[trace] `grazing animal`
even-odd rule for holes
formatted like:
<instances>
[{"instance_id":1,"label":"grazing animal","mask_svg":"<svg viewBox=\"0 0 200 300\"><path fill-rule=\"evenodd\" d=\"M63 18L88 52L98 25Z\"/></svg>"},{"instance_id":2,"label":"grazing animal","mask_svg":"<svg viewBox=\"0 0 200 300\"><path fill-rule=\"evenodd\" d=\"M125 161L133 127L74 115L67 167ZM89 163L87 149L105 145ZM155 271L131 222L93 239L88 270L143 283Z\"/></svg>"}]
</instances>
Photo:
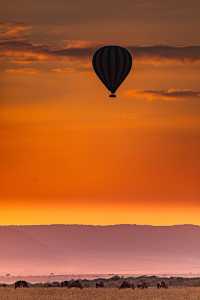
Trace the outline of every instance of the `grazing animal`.
<instances>
[{"instance_id":1,"label":"grazing animal","mask_svg":"<svg viewBox=\"0 0 200 300\"><path fill-rule=\"evenodd\" d=\"M133 289L135 289L135 286L132 282L131 287Z\"/></svg>"},{"instance_id":2,"label":"grazing animal","mask_svg":"<svg viewBox=\"0 0 200 300\"><path fill-rule=\"evenodd\" d=\"M134 289L135 288L134 284L131 284L131 283L127 281L123 281L119 288L120 289L130 288Z\"/></svg>"},{"instance_id":3,"label":"grazing animal","mask_svg":"<svg viewBox=\"0 0 200 300\"><path fill-rule=\"evenodd\" d=\"M68 287L69 285L69 281L65 281L61 282L61 287Z\"/></svg>"},{"instance_id":4,"label":"grazing animal","mask_svg":"<svg viewBox=\"0 0 200 300\"><path fill-rule=\"evenodd\" d=\"M168 288L167 283L166 285L165 281L161 281L161 285L160 283L161 287L162 288L166 288L164 289Z\"/></svg>"},{"instance_id":5,"label":"grazing animal","mask_svg":"<svg viewBox=\"0 0 200 300\"><path fill-rule=\"evenodd\" d=\"M138 283L137 288L143 289L148 288L148 286L146 282L143 282L139 284Z\"/></svg>"},{"instance_id":6,"label":"grazing animal","mask_svg":"<svg viewBox=\"0 0 200 300\"><path fill-rule=\"evenodd\" d=\"M104 288L104 282L102 281L98 282L96 282L96 288Z\"/></svg>"},{"instance_id":7,"label":"grazing animal","mask_svg":"<svg viewBox=\"0 0 200 300\"><path fill-rule=\"evenodd\" d=\"M157 287L158 289L163 288L167 289L168 287L166 283L164 282L166 281L162 281L159 283L157 283Z\"/></svg>"},{"instance_id":8,"label":"grazing animal","mask_svg":"<svg viewBox=\"0 0 200 300\"><path fill-rule=\"evenodd\" d=\"M29 286L28 282L27 282L23 280L18 280L20 281L16 281L14 285L15 289L18 288L28 288Z\"/></svg>"},{"instance_id":9,"label":"grazing animal","mask_svg":"<svg viewBox=\"0 0 200 300\"><path fill-rule=\"evenodd\" d=\"M83 289L83 286L79 280L74 280L76 281L72 281L68 283L68 288L74 288L72 287Z\"/></svg>"}]
</instances>

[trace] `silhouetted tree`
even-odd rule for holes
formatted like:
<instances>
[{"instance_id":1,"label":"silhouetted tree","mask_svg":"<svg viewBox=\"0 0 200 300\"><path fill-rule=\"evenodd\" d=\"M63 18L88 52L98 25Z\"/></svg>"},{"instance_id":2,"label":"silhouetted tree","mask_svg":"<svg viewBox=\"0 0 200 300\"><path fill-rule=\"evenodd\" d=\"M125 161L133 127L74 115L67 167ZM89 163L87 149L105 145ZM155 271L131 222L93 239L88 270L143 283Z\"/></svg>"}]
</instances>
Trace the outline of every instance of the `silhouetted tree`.
<instances>
[{"instance_id":1,"label":"silhouetted tree","mask_svg":"<svg viewBox=\"0 0 200 300\"><path fill-rule=\"evenodd\" d=\"M17 287L18 288L28 288L29 287L29 283L23 280L18 280L20 281L16 281L14 285L16 290Z\"/></svg>"},{"instance_id":2,"label":"silhouetted tree","mask_svg":"<svg viewBox=\"0 0 200 300\"><path fill-rule=\"evenodd\" d=\"M69 285L69 281L65 281L61 282L61 287L68 287Z\"/></svg>"},{"instance_id":3,"label":"silhouetted tree","mask_svg":"<svg viewBox=\"0 0 200 300\"><path fill-rule=\"evenodd\" d=\"M70 281L68 285L68 288L74 288L72 287L83 289L83 285L81 284L80 280L76 280L74 281Z\"/></svg>"},{"instance_id":4,"label":"silhouetted tree","mask_svg":"<svg viewBox=\"0 0 200 300\"><path fill-rule=\"evenodd\" d=\"M143 289L148 288L148 286L146 282L143 282L139 284L138 283L137 288L139 288Z\"/></svg>"},{"instance_id":5,"label":"silhouetted tree","mask_svg":"<svg viewBox=\"0 0 200 300\"><path fill-rule=\"evenodd\" d=\"M166 285L165 281L161 281L161 285L160 283L161 287L162 288L166 288L164 289L168 288L167 283Z\"/></svg>"},{"instance_id":6,"label":"silhouetted tree","mask_svg":"<svg viewBox=\"0 0 200 300\"><path fill-rule=\"evenodd\" d=\"M132 284L126 280L124 280L120 286L119 288L122 289L129 288L133 288L134 289L135 288L134 284Z\"/></svg>"},{"instance_id":7,"label":"silhouetted tree","mask_svg":"<svg viewBox=\"0 0 200 300\"><path fill-rule=\"evenodd\" d=\"M104 286L104 282L102 281L98 282L96 282L96 288L103 288Z\"/></svg>"}]
</instances>

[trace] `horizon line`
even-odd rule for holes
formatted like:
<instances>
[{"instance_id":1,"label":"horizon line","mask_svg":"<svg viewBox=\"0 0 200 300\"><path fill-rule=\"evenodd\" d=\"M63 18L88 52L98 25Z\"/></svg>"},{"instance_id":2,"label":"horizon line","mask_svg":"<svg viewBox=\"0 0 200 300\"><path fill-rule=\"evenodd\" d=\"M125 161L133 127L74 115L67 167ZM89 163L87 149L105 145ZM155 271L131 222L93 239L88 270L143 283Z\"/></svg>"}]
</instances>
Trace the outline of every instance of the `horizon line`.
<instances>
[{"instance_id":1,"label":"horizon line","mask_svg":"<svg viewBox=\"0 0 200 300\"><path fill-rule=\"evenodd\" d=\"M78 226L97 227L102 227L127 226L140 226L159 227L170 227L183 226L187 226L200 227L200 224L182 223L181 225L180 223L176 224L161 224L163 225L157 224L145 224L127 223L122 223L104 224L92 224L74 223L47 223L45 224L0 224L0 227L12 227L19 226L17 227L24 226L28 227L31 226Z\"/></svg>"}]
</instances>

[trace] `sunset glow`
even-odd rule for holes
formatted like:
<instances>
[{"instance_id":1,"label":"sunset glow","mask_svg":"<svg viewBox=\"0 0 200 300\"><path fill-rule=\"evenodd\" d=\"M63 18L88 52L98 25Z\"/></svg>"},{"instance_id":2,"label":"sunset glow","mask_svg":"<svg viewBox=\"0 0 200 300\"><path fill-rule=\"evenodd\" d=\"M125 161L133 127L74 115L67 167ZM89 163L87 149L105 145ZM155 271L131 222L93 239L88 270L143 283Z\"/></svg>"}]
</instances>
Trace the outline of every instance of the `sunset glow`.
<instances>
[{"instance_id":1,"label":"sunset glow","mask_svg":"<svg viewBox=\"0 0 200 300\"><path fill-rule=\"evenodd\" d=\"M0 224L50 224L54 223L99 224L133 223L142 224L178 224L187 223L200 224L200 181L200 98L199 77L200 59L199 32L192 29L199 27L199 4L193 5L194 9L188 12L187 1L182 1L182 11L177 12L172 0L167 9L164 4L145 4L141 1L136 1L135 20L131 15L123 16L120 9L112 16L104 15L104 21L102 26L101 8L96 7L94 15L86 11L77 23L77 17L83 5L77 6L72 3L68 6L69 11L63 14L64 1L59 0L60 4L55 9L53 0L49 4L46 15L42 3L33 0L29 8L26 3L19 11L18 4L19 0L15 0L9 12L2 3L0 30L0 171L0 217ZM91 64L91 55L99 45L115 43L128 47L133 54L134 64L133 70L119 90L116 100L109 100L107 91L94 74ZM162 18L154 18L146 11L158 9ZM36 4L39 3L41 15L37 14ZM167 10L169 18L166 25L164 18ZM187 24L190 15L190 24L182 29L182 23ZM84 1L88 8L92 1ZM148 22L140 23L143 16Z\"/></svg>"}]
</instances>

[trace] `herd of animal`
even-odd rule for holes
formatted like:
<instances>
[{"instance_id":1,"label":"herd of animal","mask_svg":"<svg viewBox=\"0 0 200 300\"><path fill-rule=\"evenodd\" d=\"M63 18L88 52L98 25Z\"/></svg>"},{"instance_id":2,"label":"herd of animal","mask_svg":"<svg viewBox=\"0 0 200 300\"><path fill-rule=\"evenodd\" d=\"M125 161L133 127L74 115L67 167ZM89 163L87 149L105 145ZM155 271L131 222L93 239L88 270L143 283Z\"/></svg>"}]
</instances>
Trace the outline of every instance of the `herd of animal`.
<instances>
[{"instance_id":1,"label":"herd of animal","mask_svg":"<svg viewBox=\"0 0 200 300\"><path fill-rule=\"evenodd\" d=\"M83 289L84 287L80 280L74 280L70 281L62 281L61 283L57 282L53 283L48 283L44 286L47 287L57 287L74 288L78 288ZM147 283L144 281L140 283L135 286L134 283L132 283L126 280L125 280L117 287L120 289L125 289L130 288L134 289L137 288L141 289L145 289L149 287ZM18 280L20 281L16 281L14 285L15 289L18 288L28 288L31 286L28 282L23 280ZM162 281L157 283L157 287L158 289L163 288L165 289L169 287L168 286L165 282L166 281ZM104 282L102 281L98 281L95 286L97 287L95 288L104 288L105 286Z\"/></svg>"}]
</instances>

